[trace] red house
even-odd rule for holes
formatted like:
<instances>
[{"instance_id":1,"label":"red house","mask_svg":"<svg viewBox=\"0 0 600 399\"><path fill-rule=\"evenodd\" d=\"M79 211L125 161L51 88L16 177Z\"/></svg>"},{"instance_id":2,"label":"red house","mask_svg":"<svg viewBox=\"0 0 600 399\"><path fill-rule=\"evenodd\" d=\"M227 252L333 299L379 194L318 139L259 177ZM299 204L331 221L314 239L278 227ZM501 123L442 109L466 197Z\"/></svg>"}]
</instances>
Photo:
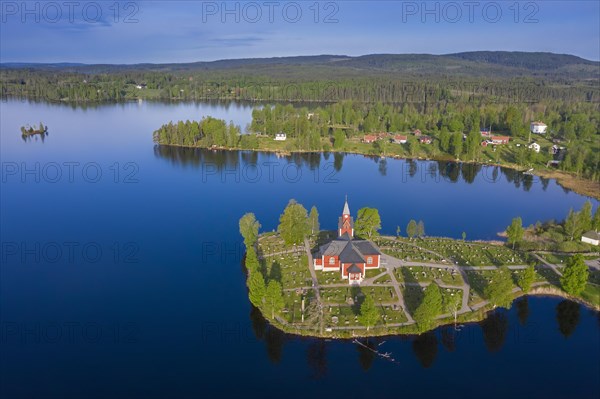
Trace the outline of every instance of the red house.
<instances>
[{"instance_id":1,"label":"red house","mask_svg":"<svg viewBox=\"0 0 600 399\"><path fill-rule=\"evenodd\" d=\"M428 136L420 136L419 138L419 142L422 144L431 144L432 142L432 138Z\"/></svg>"},{"instance_id":2,"label":"red house","mask_svg":"<svg viewBox=\"0 0 600 399\"><path fill-rule=\"evenodd\" d=\"M372 143L379 139L378 138L376 135L364 135L363 142L366 143Z\"/></svg>"},{"instance_id":3,"label":"red house","mask_svg":"<svg viewBox=\"0 0 600 399\"><path fill-rule=\"evenodd\" d=\"M314 266L315 270L340 272L343 279L348 279L350 284L358 284L364 279L366 270L369 269L379 268L381 263L381 253L378 249L375 244L367 240L354 239L354 222L349 210L348 204L346 199L342 215L338 221L338 237L330 242L320 247L319 251L314 256Z\"/></svg>"},{"instance_id":4,"label":"red house","mask_svg":"<svg viewBox=\"0 0 600 399\"><path fill-rule=\"evenodd\" d=\"M510 137L506 136L492 136L491 139L492 144L508 144L510 139Z\"/></svg>"},{"instance_id":5,"label":"red house","mask_svg":"<svg viewBox=\"0 0 600 399\"><path fill-rule=\"evenodd\" d=\"M405 144L407 141L408 137L404 135L394 135L393 140L392 138L393 143L400 144Z\"/></svg>"}]
</instances>

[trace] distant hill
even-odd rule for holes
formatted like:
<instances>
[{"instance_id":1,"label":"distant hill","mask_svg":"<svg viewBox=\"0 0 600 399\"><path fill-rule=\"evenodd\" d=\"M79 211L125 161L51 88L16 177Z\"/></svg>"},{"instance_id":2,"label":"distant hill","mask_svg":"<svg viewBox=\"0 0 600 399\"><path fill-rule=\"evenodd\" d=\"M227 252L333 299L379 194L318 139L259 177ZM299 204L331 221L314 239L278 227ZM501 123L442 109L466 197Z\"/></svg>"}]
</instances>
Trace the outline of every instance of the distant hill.
<instances>
[{"instance_id":1,"label":"distant hill","mask_svg":"<svg viewBox=\"0 0 600 399\"><path fill-rule=\"evenodd\" d=\"M599 67L600 63L584 59L573 55L542 52L510 52L479 51L475 52L469 52L450 54L446 57L458 58L479 63L486 63L533 70L556 70L567 66L576 65L585 65Z\"/></svg>"},{"instance_id":2,"label":"distant hill","mask_svg":"<svg viewBox=\"0 0 600 399\"><path fill-rule=\"evenodd\" d=\"M159 64L101 64L91 65L67 63L45 64L17 63L0 64L0 69L24 69L32 72L39 71L65 72L89 74L135 73L145 73L150 72L180 74L195 74L204 72L225 77L264 77L294 80L347 79L378 77L411 78L485 78L492 79L533 78L551 81L583 81L594 82L600 78L600 62L587 60L573 55L536 52L477 51L442 55L420 54L376 54L360 56L328 55L263 58L234 59L203 62Z\"/></svg>"}]
</instances>

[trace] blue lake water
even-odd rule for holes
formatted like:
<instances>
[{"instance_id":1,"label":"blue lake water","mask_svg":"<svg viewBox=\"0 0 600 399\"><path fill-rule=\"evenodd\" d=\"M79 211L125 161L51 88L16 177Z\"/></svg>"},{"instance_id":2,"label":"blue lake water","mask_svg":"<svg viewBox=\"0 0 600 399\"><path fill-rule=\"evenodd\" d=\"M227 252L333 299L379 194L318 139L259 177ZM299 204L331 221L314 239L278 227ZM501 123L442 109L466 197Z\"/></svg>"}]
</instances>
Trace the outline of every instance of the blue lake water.
<instances>
[{"instance_id":1,"label":"blue lake water","mask_svg":"<svg viewBox=\"0 0 600 399\"><path fill-rule=\"evenodd\" d=\"M244 212L254 211L265 230L276 229L279 215L290 198L319 209L322 228L334 228L346 194L353 213L363 205L380 209L384 233L394 234L398 224L404 232L409 219L424 220L427 234L460 237L464 230L468 239L493 239L518 215L527 224L542 220L564 218L570 207L578 209L587 199L556 184L498 168L422 161L384 160L355 155L307 154L281 158L269 153L230 152L154 147L151 133L164 122L213 116L244 126L250 122L251 106L240 104L183 104L133 103L88 107L11 101L0 103L1 211L2 267L0 271L0 397L239 397L413 397L596 397L600 389L600 321L598 314L560 299L532 298L507 312L499 312L480 325L469 325L458 333L445 328L421 337L398 337L370 341L394 355L396 363L376 359L350 342L316 340L286 336L267 326L248 303L241 263L243 252L237 221ZM19 126L42 121L49 126L49 136L21 140Z\"/></svg>"}]
</instances>

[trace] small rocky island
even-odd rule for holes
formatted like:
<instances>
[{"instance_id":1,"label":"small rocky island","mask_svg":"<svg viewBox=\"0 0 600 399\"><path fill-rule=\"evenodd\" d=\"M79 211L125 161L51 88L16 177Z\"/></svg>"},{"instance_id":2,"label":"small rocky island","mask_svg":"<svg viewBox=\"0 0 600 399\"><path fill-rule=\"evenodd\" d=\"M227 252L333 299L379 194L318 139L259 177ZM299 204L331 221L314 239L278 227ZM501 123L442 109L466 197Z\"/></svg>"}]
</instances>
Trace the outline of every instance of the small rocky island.
<instances>
[{"instance_id":1,"label":"small rocky island","mask_svg":"<svg viewBox=\"0 0 600 399\"><path fill-rule=\"evenodd\" d=\"M39 127L35 128L29 125L23 126L22 125L20 129L22 137L27 137L35 135L39 135L43 137L48 134L48 127L46 126L41 122L40 121Z\"/></svg>"},{"instance_id":2,"label":"small rocky island","mask_svg":"<svg viewBox=\"0 0 600 399\"><path fill-rule=\"evenodd\" d=\"M571 233L570 223L579 224L578 231L600 227L599 210L592 217L590 204L586 204L580 212L570 213L562 226L552 223L524 228L519 217L506 230L507 241L467 241L465 232L462 240L426 236L424 223L411 220L406 228L406 237L402 237L399 226L395 237L377 234L382 225L378 210L373 208L361 208L354 221L347 199L339 216L336 231L322 231L319 227L319 215L315 206L309 211L292 199L280 217L277 232L260 233L260 224L251 212L240 218L240 229L247 250L245 260L249 298L269 322L288 333L318 337L341 338L422 333L441 325L480 321L492 310L498 307L510 308L515 298L524 295L556 295L577 301L600 311L600 268L599 255L594 245L571 238L568 243L539 243L548 237L556 237L558 230ZM539 249L556 246L573 248L573 253Z\"/></svg>"}]
</instances>

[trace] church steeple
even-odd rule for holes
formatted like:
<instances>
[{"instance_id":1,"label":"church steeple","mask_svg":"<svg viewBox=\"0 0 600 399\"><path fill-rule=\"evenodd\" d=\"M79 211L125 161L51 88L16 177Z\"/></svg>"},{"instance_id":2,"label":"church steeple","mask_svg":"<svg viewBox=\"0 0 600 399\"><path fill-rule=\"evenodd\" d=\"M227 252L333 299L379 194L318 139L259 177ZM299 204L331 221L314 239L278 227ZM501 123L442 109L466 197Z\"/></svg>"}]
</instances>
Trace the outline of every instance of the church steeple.
<instances>
[{"instance_id":1,"label":"church steeple","mask_svg":"<svg viewBox=\"0 0 600 399\"><path fill-rule=\"evenodd\" d=\"M347 195L346 195L344 208L343 210L343 214L342 214L345 218L346 216L348 217L350 216L350 212L347 199Z\"/></svg>"},{"instance_id":2,"label":"church steeple","mask_svg":"<svg viewBox=\"0 0 600 399\"><path fill-rule=\"evenodd\" d=\"M344 207L342 215L339 219L338 228L338 233L339 237L343 237L346 233L349 238L353 238L354 231L353 226L354 224L353 219L350 214L349 205L348 206L347 195L346 197Z\"/></svg>"}]
</instances>

